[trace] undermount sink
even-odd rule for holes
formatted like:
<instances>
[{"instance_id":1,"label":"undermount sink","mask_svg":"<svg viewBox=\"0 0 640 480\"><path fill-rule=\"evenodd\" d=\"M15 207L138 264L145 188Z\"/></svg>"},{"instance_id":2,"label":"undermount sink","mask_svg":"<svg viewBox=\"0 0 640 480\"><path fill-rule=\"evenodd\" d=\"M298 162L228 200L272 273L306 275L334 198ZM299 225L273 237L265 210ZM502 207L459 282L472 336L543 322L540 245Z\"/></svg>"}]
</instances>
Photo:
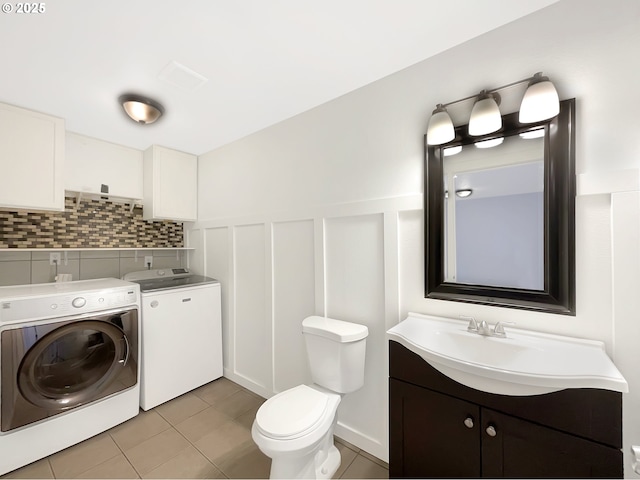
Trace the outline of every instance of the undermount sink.
<instances>
[{"instance_id":1,"label":"undermount sink","mask_svg":"<svg viewBox=\"0 0 640 480\"><path fill-rule=\"evenodd\" d=\"M407 318L387 332L387 338L396 341L420 356L436 369L461 384L490 393L510 395L537 395L570 388L598 388L628 393L628 384L606 353L602 342L509 328L506 338L483 336L467 330L467 321L410 313Z\"/></svg>"}]
</instances>

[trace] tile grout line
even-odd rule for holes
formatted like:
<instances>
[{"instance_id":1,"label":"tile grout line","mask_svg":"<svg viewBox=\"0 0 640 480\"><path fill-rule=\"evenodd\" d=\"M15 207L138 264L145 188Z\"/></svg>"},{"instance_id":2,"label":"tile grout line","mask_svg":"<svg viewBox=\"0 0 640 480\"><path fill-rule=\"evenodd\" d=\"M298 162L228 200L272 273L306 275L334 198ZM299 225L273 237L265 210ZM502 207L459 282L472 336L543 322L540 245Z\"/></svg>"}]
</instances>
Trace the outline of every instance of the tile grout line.
<instances>
[{"instance_id":1,"label":"tile grout line","mask_svg":"<svg viewBox=\"0 0 640 480\"><path fill-rule=\"evenodd\" d=\"M109 435L126 460L138 476L138 478L142 479L142 475L141 474L131 462L127 456L125 452L120 446L110 432ZM116 427L111 427L114 428Z\"/></svg>"}]
</instances>

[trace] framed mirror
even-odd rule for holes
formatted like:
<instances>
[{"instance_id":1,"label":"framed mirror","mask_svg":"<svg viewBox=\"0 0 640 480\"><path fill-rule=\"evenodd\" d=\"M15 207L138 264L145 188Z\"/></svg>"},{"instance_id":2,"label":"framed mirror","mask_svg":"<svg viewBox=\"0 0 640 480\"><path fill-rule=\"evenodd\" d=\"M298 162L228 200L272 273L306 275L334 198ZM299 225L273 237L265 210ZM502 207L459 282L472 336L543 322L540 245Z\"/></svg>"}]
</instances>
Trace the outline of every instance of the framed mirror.
<instances>
[{"instance_id":1,"label":"framed mirror","mask_svg":"<svg viewBox=\"0 0 640 480\"><path fill-rule=\"evenodd\" d=\"M454 140L444 145L428 145L425 138L425 187L424 204L425 226L425 297L430 298L532 310L575 316L575 99L560 101L560 113L552 119L535 124L520 125L517 112L503 116L503 128L497 132L480 137L469 137L467 125L457 127Z\"/></svg>"}]
</instances>

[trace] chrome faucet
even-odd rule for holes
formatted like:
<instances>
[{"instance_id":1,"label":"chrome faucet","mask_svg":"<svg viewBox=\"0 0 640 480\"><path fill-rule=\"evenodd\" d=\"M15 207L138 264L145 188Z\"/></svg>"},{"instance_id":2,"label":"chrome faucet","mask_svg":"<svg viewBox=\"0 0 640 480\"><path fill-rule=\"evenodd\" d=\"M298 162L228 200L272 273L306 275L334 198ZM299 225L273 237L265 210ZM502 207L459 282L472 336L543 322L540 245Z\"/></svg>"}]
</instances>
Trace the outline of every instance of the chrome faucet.
<instances>
[{"instance_id":1,"label":"chrome faucet","mask_svg":"<svg viewBox=\"0 0 640 480\"><path fill-rule=\"evenodd\" d=\"M505 324L509 324L512 325L516 323L512 322L504 322L500 321L496 323L492 330L491 326L487 322L483 320L479 323L472 317L466 316L460 316L460 318L470 321L467 327L467 331L478 334L484 336L489 336L493 337L506 338L506 333L504 327Z\"/></svg>"}]
</instances>

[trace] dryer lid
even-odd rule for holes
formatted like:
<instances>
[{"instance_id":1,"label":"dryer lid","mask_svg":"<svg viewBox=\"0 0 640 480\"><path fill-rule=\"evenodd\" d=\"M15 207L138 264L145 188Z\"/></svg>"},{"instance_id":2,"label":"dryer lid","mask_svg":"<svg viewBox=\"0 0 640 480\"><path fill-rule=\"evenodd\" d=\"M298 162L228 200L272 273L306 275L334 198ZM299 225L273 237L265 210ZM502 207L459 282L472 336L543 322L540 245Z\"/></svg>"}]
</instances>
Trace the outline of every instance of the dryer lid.
<instances>
[{"instance_id":1,"label":"dryer lid","mask_svg":"<svg viewBox=\"0 0 640 480\"><path fill-rule=\"evenodd\" d=\"M329 397L321 392L305 385L300 385L280 393L266 401L260 408L256 415L256 425L264 435L273 438L296 438L313 429L323 418L328 406Z\"/></svg>"}]
</instances>

